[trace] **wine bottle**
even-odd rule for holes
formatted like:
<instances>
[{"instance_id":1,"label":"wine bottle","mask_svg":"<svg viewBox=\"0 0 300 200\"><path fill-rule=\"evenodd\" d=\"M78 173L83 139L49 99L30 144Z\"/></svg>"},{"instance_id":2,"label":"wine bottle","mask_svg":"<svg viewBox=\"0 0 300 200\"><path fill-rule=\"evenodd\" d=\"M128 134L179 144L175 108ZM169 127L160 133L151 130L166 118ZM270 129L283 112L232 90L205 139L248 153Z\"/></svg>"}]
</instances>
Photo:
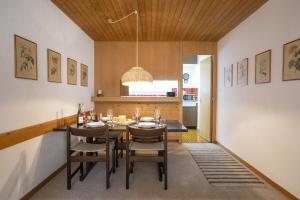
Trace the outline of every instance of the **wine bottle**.
<instances>
[{"instance_id":1,"label":"wine bottle","mask_svg":"<svg viewBox=\"0 0 300 200\"><path fill-rule=\"evenodd\" d=\"M78 106L77 119L77 125L78 127L83 125L83 120L84 122L83 118L82 105L83 104L79 104Z\"/></svg>"}]
</instances>

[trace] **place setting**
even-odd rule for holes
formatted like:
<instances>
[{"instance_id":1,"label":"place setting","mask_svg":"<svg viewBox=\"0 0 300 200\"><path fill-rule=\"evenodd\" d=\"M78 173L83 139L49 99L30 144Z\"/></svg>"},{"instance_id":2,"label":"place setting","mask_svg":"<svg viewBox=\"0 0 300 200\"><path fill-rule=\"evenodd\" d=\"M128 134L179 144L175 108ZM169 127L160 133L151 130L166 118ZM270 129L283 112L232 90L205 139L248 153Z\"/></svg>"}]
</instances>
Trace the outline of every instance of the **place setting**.
<instances>
[{"instance_id":1,"label":"place setting","mask_svg":"<svg viewBox=\"0 0 300 200\"><path fill-rule=\"evenodd\" d=\"M86 117L87 122L82 125L87 128L98 128L107 125L112 128L118 126L130 126L147 129L156 128L160 128L164 126L166 120L161 119L161 113L159 109L155 109L153 117L147 116L145 116L141 117L140 111L139 107L134 110L134 114L131 119L124 115L113 116L113 112L112 108L107 110L107 114L108 115L104 116L101 114L97 115L94 110L95 109L91 109L89 112L91 116L92 117ZM93 117L95 115L98 117Z\"/></svg>"}]
</instances>

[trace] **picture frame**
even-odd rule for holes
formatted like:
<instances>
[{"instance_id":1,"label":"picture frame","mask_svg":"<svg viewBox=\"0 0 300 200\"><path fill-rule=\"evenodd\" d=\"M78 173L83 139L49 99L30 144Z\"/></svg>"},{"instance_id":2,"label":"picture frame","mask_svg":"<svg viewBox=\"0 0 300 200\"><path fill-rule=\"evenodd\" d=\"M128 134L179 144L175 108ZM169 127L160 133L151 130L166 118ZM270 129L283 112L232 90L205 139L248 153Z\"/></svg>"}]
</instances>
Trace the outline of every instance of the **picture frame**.
<instances>
[{"instance_id":1,"label":"picture frame","mask_svg":"<svg viewBox=\"0 0 300 200\"><path fill-rule=\"evenodd\" d=\"M26 79L37 80L38 78L37 57L37 43L34 42L22 37L15 34L14 37L14 44L15 64L15 78L21 78Z\"/></svg>"},{"instance_id":2,"label":"picture frame","mask_svg":"<svg viewBox=\"0 0 300 200\"><path fill-rule=\"evenodd\" d=\"M224 68L224 86L227 87L232 87L233 85L233 64L230 65L225 67Z\"/></svg>"},{"instance_id":3,"label":"picture frame","mask_svg":"<svg viewBox=\"0 0 300 200\"><path fill-rule=\"evenodd\" d=\"M84 64L81 64L81 86L83 86L87 87L88 85L88 66Z\"/></svg>"},{"instance_id":4,"label":"picture frame","mask_svg":"<svg viewBox=\"0 0 300 200\"><path fill-rule=\"evenodd\" d=\"M283 45L283 70L282 79L283 81L300 80L300 37L299 39L289 42Z\"/></svg>"},{"instance_id":5,"label":"picture frame","mask_svg":"<svg viewBox=\"0 0 300 200\"><path fill-rule=\"evenodd\" d=\"M257 84L270 83L271 81L271 49L268 50L260 53L255 56L255 84Z\"/></svg>"},{"instance_id":6,"label":"picture frame","mask_svg":"<svg viewBox=\"0 0 300 200\"><path fill-rule=\"evenodd\" d=\"M237 62L237 85L241 86L245 86L248 85L248 58L245 58L241 60L242 61Z\"/></svg>"},{"instance_id":7,"label":"picture frame","mask_svg":"<svg viewBox=\"0 0 300 200\"><path fill-rule=\"evenodd\" d=\"M47 58L48 78L48 82L53 82L60 83L62 82L61 77L61 54L53 50L49 49L47 49Z\"/></svg>"},{"instance_id":8,"label":"picture frame","mask_svg":"<svg viewBox=\"0 0 300 200\"><path fill-rule=\"evenodd\" d=\"M70 58L67 58L67 83L70 85L77 85L77 61L74 60Z\"/></svg>"}]
</instances>

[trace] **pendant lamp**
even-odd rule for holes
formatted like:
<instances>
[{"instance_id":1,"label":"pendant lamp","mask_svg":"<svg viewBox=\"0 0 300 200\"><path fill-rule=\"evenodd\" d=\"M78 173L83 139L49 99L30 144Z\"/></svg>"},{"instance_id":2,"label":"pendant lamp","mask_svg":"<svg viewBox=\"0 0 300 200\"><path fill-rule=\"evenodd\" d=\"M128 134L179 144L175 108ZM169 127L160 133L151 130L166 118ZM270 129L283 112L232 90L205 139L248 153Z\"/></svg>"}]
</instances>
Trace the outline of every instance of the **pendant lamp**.
<instances>
[{"instance_id":1,"label":"pendant lamp","mask_svg":"<svg viewBox=\"0 0 300 200\"><path fill-rule=\"evenodd\" d=\"M139 60L138 56L139 50L138 28L139 18L137 9L131 13L118 20L114 21L111 19L108 20L108 22L112 24L115 23L119 22L134 14L136 15L136 66L134 66L122 75L121 79L122 85L128 86L133 85L145 84L149 84L153 83L153 79L151 74L140 66L139 65Z\"/></svg>"}]
</instances>

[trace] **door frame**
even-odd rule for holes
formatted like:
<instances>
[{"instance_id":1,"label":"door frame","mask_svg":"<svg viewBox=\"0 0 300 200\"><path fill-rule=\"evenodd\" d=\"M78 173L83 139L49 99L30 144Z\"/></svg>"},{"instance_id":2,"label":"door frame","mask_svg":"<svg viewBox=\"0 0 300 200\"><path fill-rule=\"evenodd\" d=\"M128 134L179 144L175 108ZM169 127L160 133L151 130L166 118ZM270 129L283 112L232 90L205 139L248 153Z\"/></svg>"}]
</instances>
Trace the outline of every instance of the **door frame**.
<instances>
[{"instance_id":1,"label":"door frame","mask_svg":"<svg viewBox=\"0 0 300 200\"><path fill-rule=\"evenodd\" d=\"M210 137L208 142L210 143L214 143L216 140L216 106L217 86L217 66L215 61L216 57L216 55L212 54L202 53L196 54L186 53L182 52L182 57L183 58L184 55L210 55L211 61L211 86L210 90L211 94L211 100L210 98L211 103L210 110ZM180 72L179 91L179 97L181 101L181 114L180 119L182 119L182 113L183 115L182 108L182 101L183 95L182 97L183 85L183 81L182 77L183 69L183 60L182 58L181 60L181 67Z\"/></svg>"},{"instance_id":2,"label":"door frame","mask_svg":"<svg viewBox=\"0 0 300 200\"><path fill-rule=\"evenodd\" d=\"M211 60L211 85L210 89L211 95L210 104L211 102L210 109L210 138L209 142L212 143L213 139L212 141L213 135L213 130L216 130L213 128L213 124L214 116L213 118L214 113L213 112L214 102L213 93L214 95L213 91L214 85L213 77L214 67L213 56L212 54L210 58Z\"/></svg>"},{"instance_id":3,"label":"door frame","mask_svg":"<svg viewBox=\"0 0 300 200\"><path fill-rule=\"evenodd\" d=\"M217 59L218 51L217 42L194 41L193 41L180 41L179 43L179 47L181 50L180 62L178 63L181 63L179 70L178 78L179 86L179 91L178 95L180 99L180 102L182 102L182 74L183 58L182 60L183 55L211 55L213 59L212 66L212 97L211 95L212 101L212 114L211 116L213 120L212 119L211 141L212 143L216 143L216 134L217 112L217 102L218 98L217 85L218 74L217 63ZM180 103L181 107L181 109L179 109L180 114L179 118L182 122L182 103Z\"/></svg>"}]
</instances>

